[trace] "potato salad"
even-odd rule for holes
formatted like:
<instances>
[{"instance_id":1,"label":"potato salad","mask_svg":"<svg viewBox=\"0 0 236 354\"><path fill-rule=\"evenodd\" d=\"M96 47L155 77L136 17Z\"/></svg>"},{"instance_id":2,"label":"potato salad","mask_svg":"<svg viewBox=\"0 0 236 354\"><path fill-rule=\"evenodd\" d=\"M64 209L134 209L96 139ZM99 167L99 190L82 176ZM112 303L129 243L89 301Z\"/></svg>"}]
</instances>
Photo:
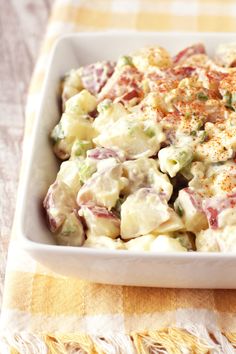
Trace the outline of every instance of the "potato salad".
<instances>
[{"instance_id":1,"label":"potato salad","mask_svg":"<svg viewBox=\"0 0 236 354\"><path fill-rule=\"evenodd\" d=\"M210 58L203 44L197 42L173 56L165 49L157 45L147 47L120 57L115 61L101 61L71 70L62 80L62 116L50 134L53 151L60 161L60 168L55 180L48 190L43 203L47 216L49 228L58 244L63 245L133 251L162 252L236 252L236 43L221 44Z\"/></svg>"}]
</instances>

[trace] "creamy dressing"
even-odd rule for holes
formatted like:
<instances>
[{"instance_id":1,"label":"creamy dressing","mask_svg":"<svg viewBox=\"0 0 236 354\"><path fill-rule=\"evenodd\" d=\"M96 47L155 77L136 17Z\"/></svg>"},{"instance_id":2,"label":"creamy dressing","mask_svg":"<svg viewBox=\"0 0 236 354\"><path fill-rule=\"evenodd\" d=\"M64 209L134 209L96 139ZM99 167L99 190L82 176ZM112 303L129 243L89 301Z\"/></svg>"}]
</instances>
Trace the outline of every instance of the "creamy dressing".
<instances>
[{"instance_id":1,"label":"creamy dressing","mask_svg":"<svg viewBox=\"0 0 236 354\"><path fill-rule=\"evenodd\" d=\"M222 44L216 51L215 59L209 58L203 45L199 43L182 50L172 58L165 48L157 46L144 48L120 58L115 62L106 61L94 63L71 71L63 81L62 100L63 113L59 122L51 133L53 150L62 162L55 181L50 187L44 201L50 229L59 244L118 250L156 252L180 252L193 251L236 252L236 246L236 112L236 44Z\"/></svg>"}]
</instances>

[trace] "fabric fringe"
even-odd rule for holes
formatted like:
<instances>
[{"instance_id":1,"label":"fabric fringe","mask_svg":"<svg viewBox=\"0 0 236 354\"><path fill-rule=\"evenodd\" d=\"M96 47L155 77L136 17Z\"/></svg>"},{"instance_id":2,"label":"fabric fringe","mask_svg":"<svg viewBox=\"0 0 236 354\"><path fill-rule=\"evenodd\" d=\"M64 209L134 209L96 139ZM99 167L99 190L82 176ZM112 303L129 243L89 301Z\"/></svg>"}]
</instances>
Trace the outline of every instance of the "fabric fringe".
<instances>
[{"instance_id":1,"label":"fabric fringe","mask_svg":"<svg viewBox=\"0 0 236 354\"><path fill-rule=\"evenodd\" d=\"M198 326L189 331L188 330L174 327L156 331L149 331L140 333L134 332L129 335L122 334L110 335L102 337L82 334L77 335L73 334L65 335L60 334L56 335L37 335L23 332L15 334L5 333L0 335L0 353L3 354L151 354L184 354L188 353L201 354L213 353L220 354L232 354L236 353L236 333L222 333L217 331L209 332L200 326Z\"/></svg>"}]
</instances>

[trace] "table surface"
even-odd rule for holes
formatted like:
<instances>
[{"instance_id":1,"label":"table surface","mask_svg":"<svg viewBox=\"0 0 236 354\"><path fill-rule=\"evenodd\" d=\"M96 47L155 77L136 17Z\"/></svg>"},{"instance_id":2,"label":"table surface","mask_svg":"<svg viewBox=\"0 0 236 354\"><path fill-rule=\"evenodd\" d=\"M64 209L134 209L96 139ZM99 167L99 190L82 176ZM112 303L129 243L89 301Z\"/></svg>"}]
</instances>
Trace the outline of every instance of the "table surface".
<instances>
[{"instance_id":1,"label":"table surface","mask_svg":"<svg viewBox=\"0 0 236 354\"><path fill-rule=\"evenodd\" d=\"M29 82L38 53L49 15L53 0L4 0L0 2L0 50L1 54L0 65L0 143L0 194L1 198L0 209L0 307L1 309L3 287L7 252L15 208L19 171L21 159L24 124L24 112Z\"/></svg>"}]
</instances>

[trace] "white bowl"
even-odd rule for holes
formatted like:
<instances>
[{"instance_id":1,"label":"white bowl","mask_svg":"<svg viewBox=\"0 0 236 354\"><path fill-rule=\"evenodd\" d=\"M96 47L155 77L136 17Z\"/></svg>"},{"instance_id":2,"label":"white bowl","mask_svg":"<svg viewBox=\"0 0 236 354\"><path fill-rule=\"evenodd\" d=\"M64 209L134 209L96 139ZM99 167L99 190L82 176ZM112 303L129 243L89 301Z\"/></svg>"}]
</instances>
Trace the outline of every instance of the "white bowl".
<instances>
[{"instance_id":1,"label":"white bowl","mask_svg":"<svg viewBox=\"0 0 236 354\"><path fill-rule=\"evenodd\" d=\"M48 138L49 133L59 119L58 98L58 84L61 77L70 69L99 60L114 59L121 55L146 45L159 44L174 53L188 45L201 41L205 44L210 55L219 43L231 42L235 41L235 34L214 33L144 33L122 32L120 33L93 33L68 35L58 41L53 51L39 108L33 136L31 153L23 186L23 195L20 202L20 229L22 247L36 260L54 271L67 276L77 277L95 282L104 283L143 286L166 287L203 288L236 288L236 254L208 253L191 253L151 254L147 252L134 252L111 250L101 250L79 247L58 246L47 228L42 212L42 201L50 184L54 181L58 169L58 165Z\"/></svg>"}]
</instances>

